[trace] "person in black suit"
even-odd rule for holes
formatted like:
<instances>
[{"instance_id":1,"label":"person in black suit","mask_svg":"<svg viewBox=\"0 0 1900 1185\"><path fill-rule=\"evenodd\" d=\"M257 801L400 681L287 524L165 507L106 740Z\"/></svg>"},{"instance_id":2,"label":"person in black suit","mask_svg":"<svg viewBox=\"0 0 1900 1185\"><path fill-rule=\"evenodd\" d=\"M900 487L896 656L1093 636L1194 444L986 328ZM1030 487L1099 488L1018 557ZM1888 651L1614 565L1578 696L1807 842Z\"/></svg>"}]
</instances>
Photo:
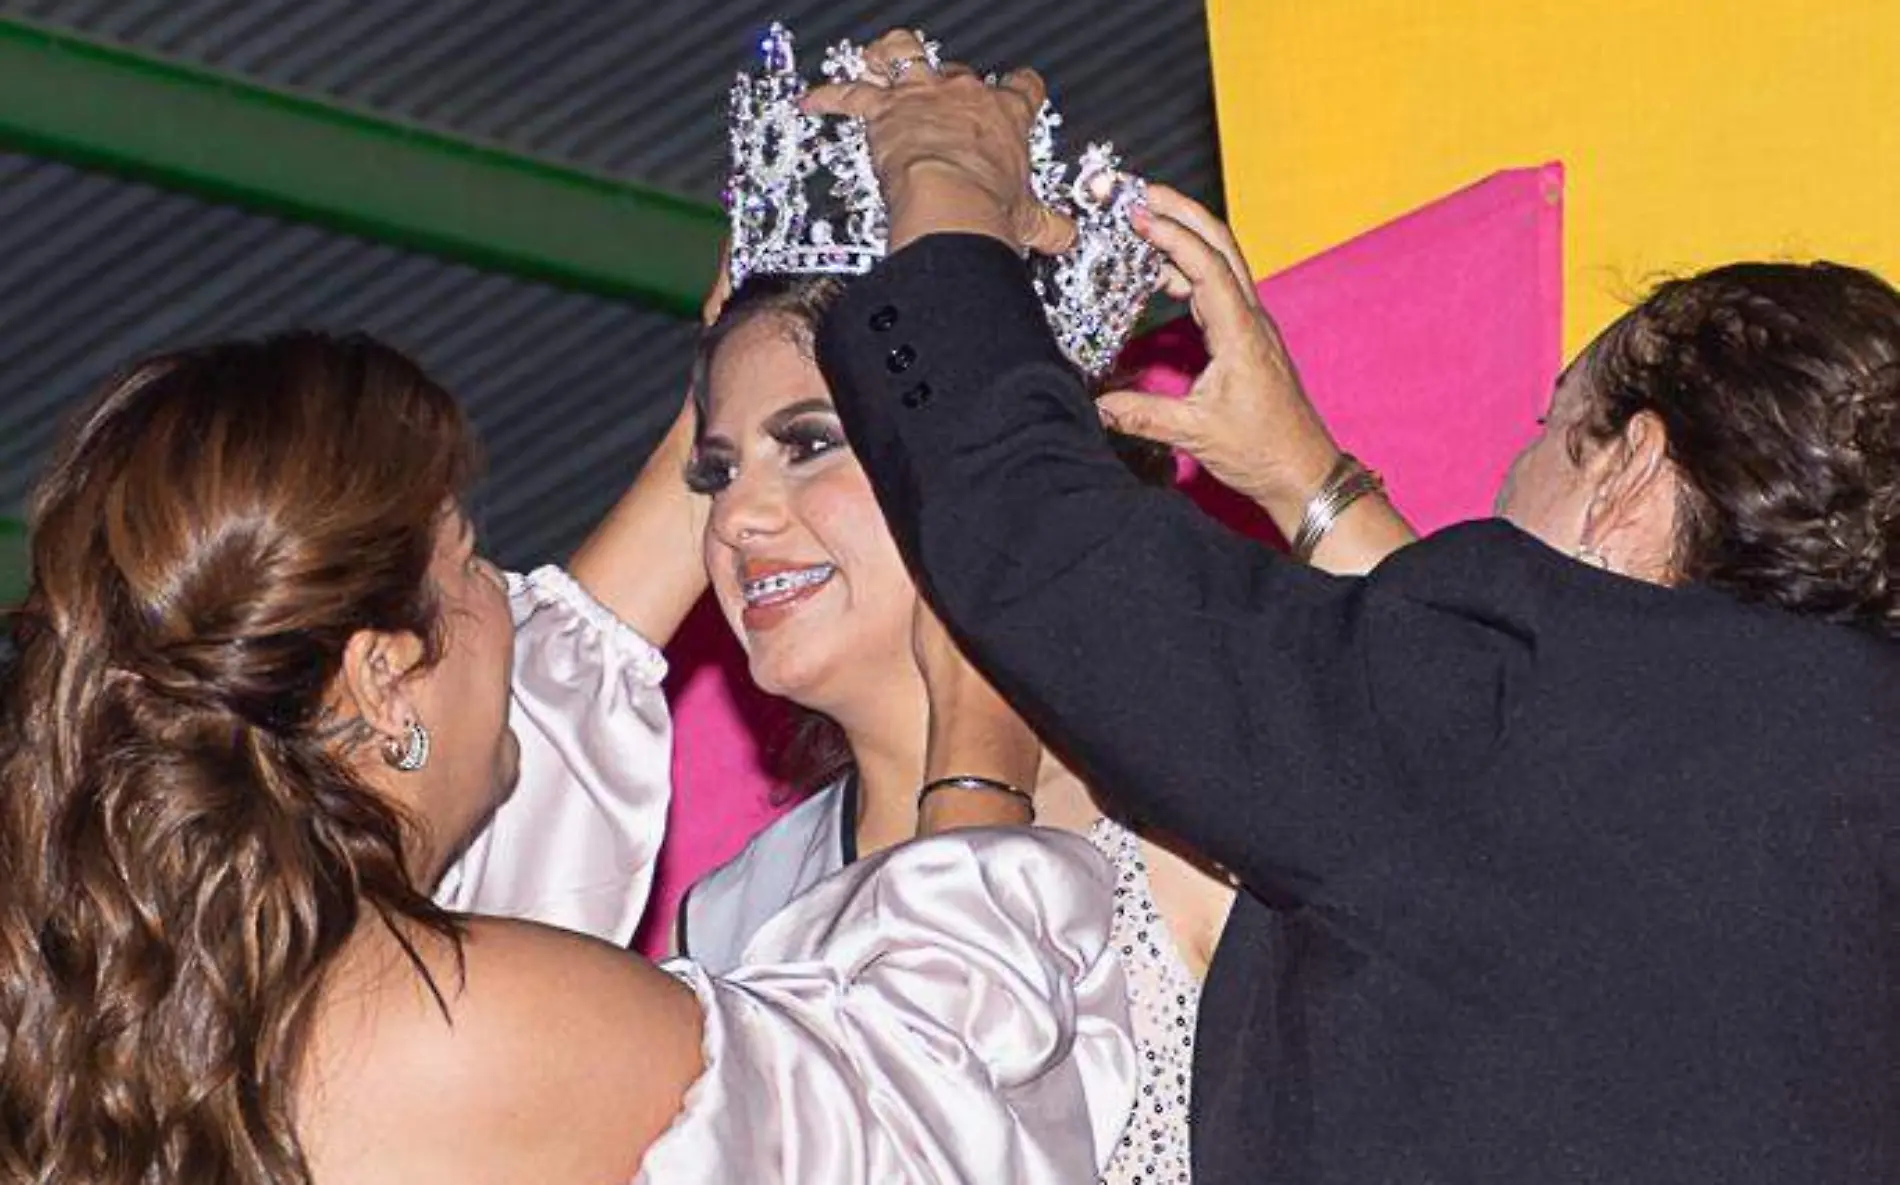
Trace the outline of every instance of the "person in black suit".
<instances>
[{"instance_id":1,"label":"person in black suit","mask_svg":"<svg viewBox=\"0 0 1900 1185\"><path fill-rule=\"evenodd\" d=\"M1512 468L1496 519L1457 526L1400 549L1364 578L1329 577L1224 531L1171 493L1142 488L1113 460L1096 410L1049 335L1018 249L1061 245L1062 226L1028 197L1021 146L1040 85L1023 75L991 88L955 67L819 91L811 108L864 116L891 210L891 255L842 300L821 333L818 353L847 429L921 586L981 670L1126 815L1177 834L1235 874L1243 888L1206 982L1194 1083L1195 1178L1200 1182L1872 1182L1900 1180L1900 456L1900 294L1868 272L1827 265L1739 264L1664 285L1584 352L1559 383L1543 432ZM1215 359L1198 398L1204 411L1252 384L1304 401L1263 316L1245 306L1212 247L1155 216L1148 223L1189 289ZM1292 420L1279 458L1309 457L1322 437ZM1314 480L1315 466L1257 465L1270 481ZM915 60L918 50L895 34L876 53Z\"/></svg>"}]
</instances>

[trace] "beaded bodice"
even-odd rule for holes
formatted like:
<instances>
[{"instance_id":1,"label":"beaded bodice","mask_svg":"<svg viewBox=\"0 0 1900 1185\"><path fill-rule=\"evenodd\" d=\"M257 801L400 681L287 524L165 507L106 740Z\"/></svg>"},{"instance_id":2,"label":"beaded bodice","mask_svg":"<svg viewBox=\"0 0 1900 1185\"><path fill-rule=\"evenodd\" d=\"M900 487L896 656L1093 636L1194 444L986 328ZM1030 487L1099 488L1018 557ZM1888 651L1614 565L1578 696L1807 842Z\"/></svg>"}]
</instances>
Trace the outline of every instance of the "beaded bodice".
<instances>
[{"instance_id":1,"label":"beaded bodice","mask_svg":"<svg viewBox=\"0 0 1900 1185\"><path fill-rule=\"evenodd\" d=\"M1111 941L1125 967L1139 1070L1136 1110L1102 1178L1104 1185L1187 1185L1191 1180L1188 1123L1193 1056L1200 987L1183 962L1155 902L1138 836L1104 817L1092 825L1087 836L1116 870Z\"/></svg>"}]
</instances>

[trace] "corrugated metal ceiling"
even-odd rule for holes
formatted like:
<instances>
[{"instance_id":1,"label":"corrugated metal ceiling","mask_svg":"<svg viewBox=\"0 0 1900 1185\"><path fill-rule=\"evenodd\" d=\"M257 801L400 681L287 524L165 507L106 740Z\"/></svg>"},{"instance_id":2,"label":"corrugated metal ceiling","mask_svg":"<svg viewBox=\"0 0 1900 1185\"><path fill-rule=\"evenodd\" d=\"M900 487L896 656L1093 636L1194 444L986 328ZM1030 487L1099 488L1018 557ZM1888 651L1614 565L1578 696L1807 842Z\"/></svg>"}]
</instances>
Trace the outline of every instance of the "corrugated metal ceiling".
<instances>
[{"instance_id":1,"label":"corrugated metal ceiling","mask_svg":"<svg viewBox=\"0 0 1900 1185\"><path fill-rule=\"evenodd\" d=\"M26 158L0 156L0 514L16 513L62 410L119 362L160 347L301 325L369 329L413 353L468 401L492 458L484 513L498 557L517 565L566 552L624 484L677 400L690 346L690 328L659 315ZM767 20L786 19L809 52L840 36L864 37L893 21L889 5L865 3L697 3L686 0L144 0L0 0L0 15L24 17L280 86L313 93L512 150L713 200L723 178L723 91ZM1070 139L1114 138L1136 167L1207 197L1219 192L1202 5L1185 0L980 2L933 2L925 25L953 51L985 66L1035 65L1048 76L1067 117Z\"/></svg>"},{"instance_id":2,"label":"corrugated metal ceiling","mask_svg":"<svg viewBox=\"0 0 1900 1185\"><path fill-rule=\"evenodd\" d=\"M0 507L19 506L70 402L132 356L194 342L301 326L367 330L412 353L464 400L487 446L489 475L480 499L484 526L499 557L518 565L571 548L625 483L678 399L691 346L690 325L603 299L566 292L39 161L0 155L0 249L9 281L0 287Z\"/></svg>"},{"instance_id":3,"label":"corrugated metal ceiling","mask_svg":"<svg viewBox=\"0 0 1900 1185\"><path fill-rule=\"evenodd\" d=\"M723 181L723 94L761 28L773 18L787 22L809 55L841 36L865 37L900 21L919 20L952 51L987 66L1033 65L1046 75L1076 139L1110 138L1130 148L1133 165L1199 192L1212 192L1215 164L1203 10L1194 0L1013 0L936 0L926 5L798 0L707 3L703 0L64 0L2 0L0 10L267 83L317 94L528 153L712 200Z\"/></svg>"}]
</instances>

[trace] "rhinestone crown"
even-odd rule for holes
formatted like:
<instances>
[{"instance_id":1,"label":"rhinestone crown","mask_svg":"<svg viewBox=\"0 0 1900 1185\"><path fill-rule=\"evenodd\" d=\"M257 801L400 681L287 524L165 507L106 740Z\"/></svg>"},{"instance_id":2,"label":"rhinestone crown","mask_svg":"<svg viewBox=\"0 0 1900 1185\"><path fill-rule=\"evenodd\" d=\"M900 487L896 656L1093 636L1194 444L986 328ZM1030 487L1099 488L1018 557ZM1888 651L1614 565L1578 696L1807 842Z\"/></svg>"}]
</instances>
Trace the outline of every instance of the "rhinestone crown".
<instances>
[{"instance_id":1,"label":"rhinestone crown","mask_svg":"<svg viewBox=\"0 0 1900 1185\"><path fill-rule=\"evenodd\" d=\"M808 115L798 105L808 86L797 70L792 33L775 22L760 41L761 65L757 73L740 73L731 89L729 127L731 171L725 198L731 221L730 271L735 288L752 274L860 275L888 253L888 220L861 119ZM1030 256L1034 284L1058 343L1070 359L1090 378L1105 374L1135 326L1159 277L1160 257L1129 223L1130 209L1144 197L1140 180L1119 171L1119 160L1108 144L1091 144L1072 168L1055 157L1055 133L1062 119L1046 102L1031 128L1029 147L1033 189L1041 201L1074 219L1078 236L1069 251L1057 256ZM828 50L821 67L832 82L858 81L867 71L860 46L842 41ZM926 63L936 66L936 43L926 43Z\"/></svg>"}]
</instances>

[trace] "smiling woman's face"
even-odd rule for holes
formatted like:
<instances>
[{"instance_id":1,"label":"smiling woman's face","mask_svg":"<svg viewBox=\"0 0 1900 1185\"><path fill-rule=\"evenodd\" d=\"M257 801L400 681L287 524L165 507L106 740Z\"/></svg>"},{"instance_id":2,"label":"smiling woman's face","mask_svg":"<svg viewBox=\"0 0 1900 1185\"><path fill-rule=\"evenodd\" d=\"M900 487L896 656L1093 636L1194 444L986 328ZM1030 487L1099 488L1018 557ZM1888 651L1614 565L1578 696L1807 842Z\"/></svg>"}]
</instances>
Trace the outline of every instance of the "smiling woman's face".
<instances>
[{"instance_id":1,"label":"smiling woman's face","mask_svg":"<svg viewBox=\"0 0 1900 1185\"><path fill-rule=\"evenodd\" d=\"M707 367L705 412L688 481L712 500L703 554L717 601L748 655L753 678L763 689L838 717L856 696L890 694L893 678L913 668L908 634L917 595L865 475L850 449L825 384L798 323L782 313L760 313L730 331L718 344Z\"/></svg>"}]
</instances>

